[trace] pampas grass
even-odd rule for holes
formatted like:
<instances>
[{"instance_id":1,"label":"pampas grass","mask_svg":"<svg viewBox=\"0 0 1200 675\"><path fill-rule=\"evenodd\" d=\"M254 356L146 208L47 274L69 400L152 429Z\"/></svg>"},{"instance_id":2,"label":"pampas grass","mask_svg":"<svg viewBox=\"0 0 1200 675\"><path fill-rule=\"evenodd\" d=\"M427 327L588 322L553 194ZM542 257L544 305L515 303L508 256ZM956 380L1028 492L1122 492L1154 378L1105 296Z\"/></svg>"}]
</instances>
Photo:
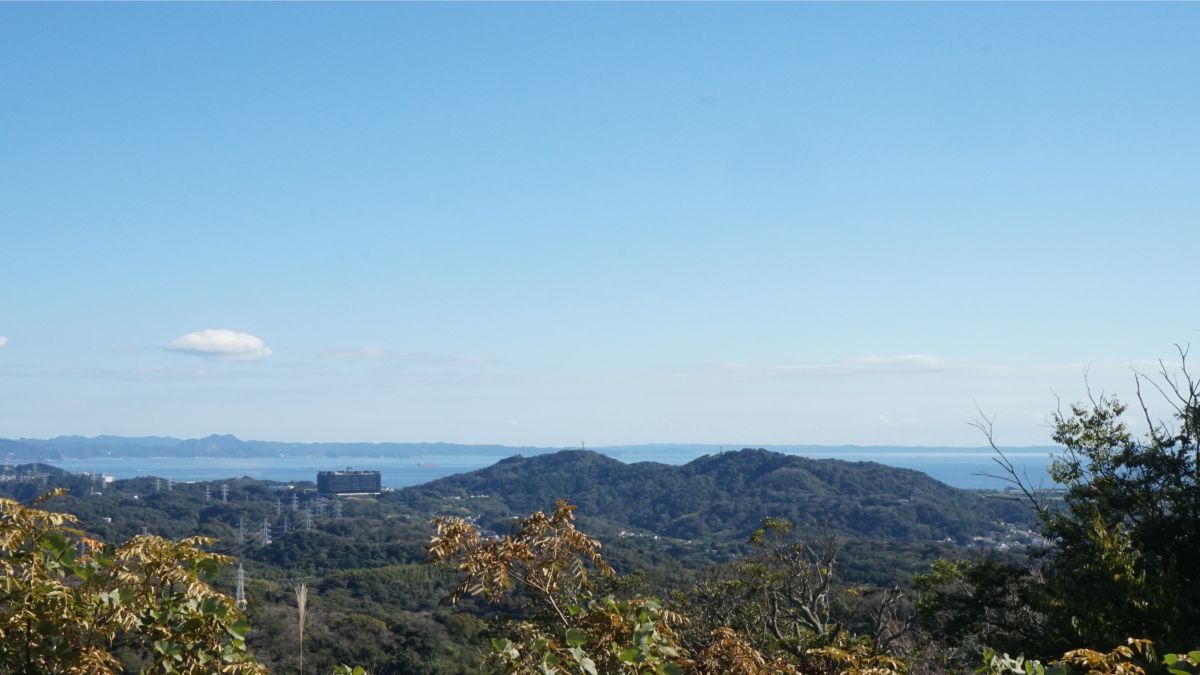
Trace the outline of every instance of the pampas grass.
<instances>
[{"instance_id":1,"label":"pampas grass","mask_svg":"<svg viewBox=\"0 0 1200 675\"><path fill-rule=\"evenodd\" d=\"M304 650L303 645L307 603L307 585L301 582L295 589L298 606L299 647L300 675L304 674Z\"/></svg>"}]
</instances>

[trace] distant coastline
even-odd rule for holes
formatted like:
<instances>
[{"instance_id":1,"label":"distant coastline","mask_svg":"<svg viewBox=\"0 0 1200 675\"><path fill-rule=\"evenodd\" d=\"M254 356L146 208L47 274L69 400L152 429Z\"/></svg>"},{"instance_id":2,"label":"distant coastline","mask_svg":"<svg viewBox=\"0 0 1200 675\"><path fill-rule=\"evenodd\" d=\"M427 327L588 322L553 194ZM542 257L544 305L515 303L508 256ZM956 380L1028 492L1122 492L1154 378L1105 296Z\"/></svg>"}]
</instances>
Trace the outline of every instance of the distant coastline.
<instances>
[{"instance_id":1,"label":"distant coastline","mask_svg":"<svg viewBox=\"0 0 1200 675\"><path fill-rule=\"evenodd\" d=\"M203 439L125 438L120 437L0 440L0 455L14 463L41 462L75 473L102 473L120 478L154 475L179 481L205 481L241 476L282 481L313 480L317 470L351 467L381 469L385 487L404 487L462 472L483 468L513 455L532 456L557 452L563 448L553 447L451 444L447 443L285 443L242 440L232 436L211 436ZM983 447L664 444L644 444L591 448L624 463L649 462L679 465L704 456L751 446L809 458L872 462L921 471L947 484L964 489L1001 489L1005 484L984 475L996 471L992 449ZM1049 482L1046 472L1053 446L1006 447L1008 456L1034 479Z\"/></svg>"}]
</instances>

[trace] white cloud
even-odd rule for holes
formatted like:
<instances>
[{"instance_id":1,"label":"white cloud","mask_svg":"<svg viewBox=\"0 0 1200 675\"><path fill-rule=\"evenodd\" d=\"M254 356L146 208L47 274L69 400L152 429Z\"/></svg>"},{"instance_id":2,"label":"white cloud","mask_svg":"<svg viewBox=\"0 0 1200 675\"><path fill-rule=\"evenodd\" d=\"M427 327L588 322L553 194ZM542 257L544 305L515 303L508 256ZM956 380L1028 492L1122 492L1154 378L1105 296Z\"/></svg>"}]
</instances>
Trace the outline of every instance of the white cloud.
<instances>
[{"instance_id":1,"label":"white cloud","mask_svg":"<svg viewBox=\"0 0 1200 675\"><path fill-rule=\"evenodd\" d=\"M7 345L8 341L8 338L4 336L0 336L0 348L2 348Z\"/></svg>"},{"instance_id":2,"label":"white cloud","mask_svg":"<svg viewBox=\"0 0 1200 675\"><path fill-rule=\"evenodd\" d=\"M167 350L231 361L255 361L263 359L271 355L273 351L265 345L262 339L256 336L227 329L207 329L186 334L172 341L166 346Z\"/></svg>"}]
</instances>

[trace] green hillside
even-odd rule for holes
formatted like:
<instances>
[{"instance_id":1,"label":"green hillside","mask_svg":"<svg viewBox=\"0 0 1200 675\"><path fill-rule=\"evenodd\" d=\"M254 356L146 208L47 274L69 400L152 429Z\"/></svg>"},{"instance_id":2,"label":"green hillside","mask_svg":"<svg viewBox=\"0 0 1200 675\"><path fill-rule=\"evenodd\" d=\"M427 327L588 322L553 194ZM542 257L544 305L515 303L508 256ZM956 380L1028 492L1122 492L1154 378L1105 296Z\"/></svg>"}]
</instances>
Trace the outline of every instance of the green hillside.
<instances>
[{"instance_id":1,"label":"green hillside","mask_svg":"<svg viewBox=\"0 0 1200 675\"><path fill-rule=\"evenodd\" d=\"M745 538L765 516L786 517L803 528L825 527L847 536L908 541L936 541L950 537L960 542L995 529L997 521L1029 523L1032 516L1022 504L950 487L919 472L868 462L811 459L756 449L700 457L682 466L646 462L626 464L594 452L576 450L532 457L513 456L485 469L456 475L396 492L391 498L422 512L465 512L481 516L482 523L501 529L512 516L540 509L562 497L578 505L583 522L599 530L634 530L680 539Z\"/></svg>"}]
</instances>

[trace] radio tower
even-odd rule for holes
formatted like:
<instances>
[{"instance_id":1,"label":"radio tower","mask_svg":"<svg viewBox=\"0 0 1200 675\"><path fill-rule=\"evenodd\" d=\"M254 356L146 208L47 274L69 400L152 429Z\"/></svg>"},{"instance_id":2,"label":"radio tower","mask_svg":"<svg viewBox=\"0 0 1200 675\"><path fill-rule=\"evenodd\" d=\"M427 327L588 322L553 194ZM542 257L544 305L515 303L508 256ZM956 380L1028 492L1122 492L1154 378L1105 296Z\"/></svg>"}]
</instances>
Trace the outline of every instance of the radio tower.
<instances>
[{"instance_id":1,"label":"radio tower","mask_svg":"<svg viewBox=\"0 0 1200 675\"><path fill-rule=\"evenodd\" d=\"M242 564L239 563L237 574L236 593L235 597L237 607L244 611L247 605L245 597L244 584L244 570Z\"/></svg>"},{"instance_id":2,"label":"radio tower","mask_svg":"<svg viewBox=\"0 0 1200 675\"><path fill-rule=\"evenodd\" d=\"M245 536L244 531L244 518L239 516L238 537L238 543L244 543Z\"/></svg>"},{"instance_id":3,"label":"radio tower","mask_svg":"<svg viewBox=\"0 0 1200 675\"><path fill-rule=\"evenodd\" d=\"M228 493L229 489L227 484L222 484L221 487L222 499L222 503L227 503Z\"/></svg>"},{"instance_id":4,"label":"radio tower","mask_svg":"<svg viewBox=\"0 0 1200 675\"><path fill-rule=\"evenodd\" d=\"M272 544L270 528L270 524L268 519L264 519L263 523L262 534L262 543L264 546Z\"/></svg>"}]
</instances>

